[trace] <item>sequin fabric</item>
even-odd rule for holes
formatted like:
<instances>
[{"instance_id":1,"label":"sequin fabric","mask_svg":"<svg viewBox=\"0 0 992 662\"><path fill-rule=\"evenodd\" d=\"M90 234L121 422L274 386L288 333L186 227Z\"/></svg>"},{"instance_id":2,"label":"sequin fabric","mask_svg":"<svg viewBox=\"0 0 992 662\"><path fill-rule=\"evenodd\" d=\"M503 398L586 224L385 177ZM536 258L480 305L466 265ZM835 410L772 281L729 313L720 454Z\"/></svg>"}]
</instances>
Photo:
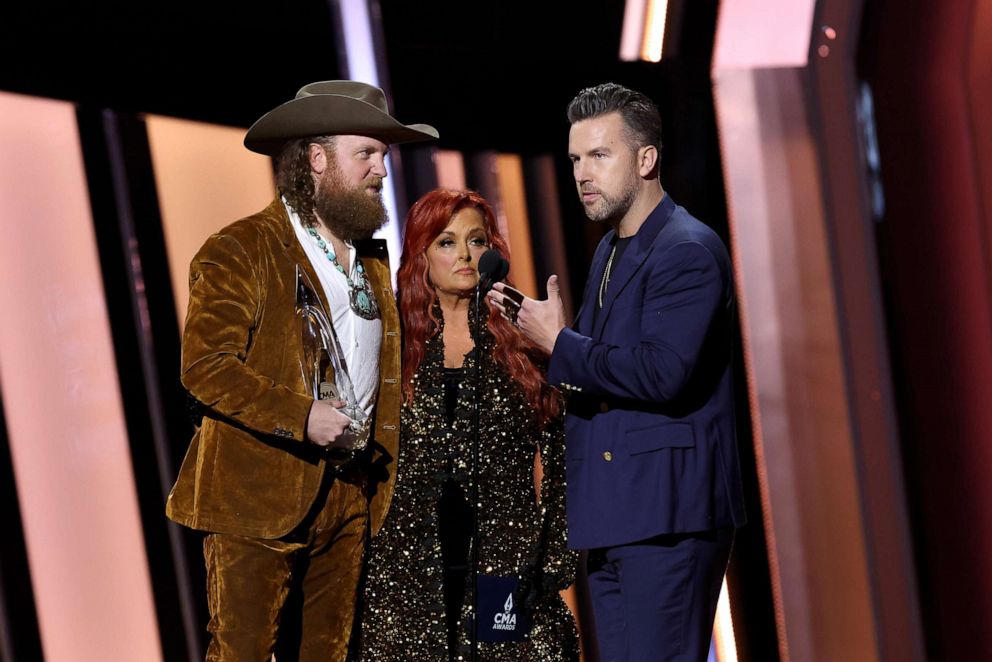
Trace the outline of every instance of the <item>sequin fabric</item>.
<instances>
[{"instance_id":1,"label":"sequin fabric","mask_svg":"<svg viewBox=\"0 0 992 662\"><path fill-rule=\"evenodd\" d=\"M440 331L428 341L425 357L415 378L415 401L402 409L397 484L386 522L370 546L361 625L361 659L368 661L418 660L444 662L469 659L468 620L470 616L468 590L462 606L458 643L449 651L443 591L443 565L438 526L438 503L444 483L452 479L470 493L474 380L468 377L460 383L453 426L446 422L443 379L443 346ZM564 451L561 419L540 430L532 409L506 372L491 359L492 337L482 340L483 372L480 417L480 568L487 574L520 576L522 597L531 607L534 624L528 639L522 642L479 642L479 661L569 661L579 659L574 621L557 591L573 583L578 554L566 548ZM535 504L533 474L535 447L541 447L543 473L541 505ZM465 376L475 374L474 351L465 359Z\"/></svg>"}]
</instances>

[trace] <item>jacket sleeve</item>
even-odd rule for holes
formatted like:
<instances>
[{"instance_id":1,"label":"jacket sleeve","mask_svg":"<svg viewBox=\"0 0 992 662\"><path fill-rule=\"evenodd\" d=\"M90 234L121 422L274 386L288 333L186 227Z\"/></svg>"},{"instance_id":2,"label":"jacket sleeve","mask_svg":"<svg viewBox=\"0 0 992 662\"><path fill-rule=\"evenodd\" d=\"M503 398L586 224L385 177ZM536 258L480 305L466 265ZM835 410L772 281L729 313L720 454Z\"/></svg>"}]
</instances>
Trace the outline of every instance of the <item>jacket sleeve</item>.
<instances>
[{"instance_id":1,"label":"jacket sleeve","mask_svg":"<svg viewBox=\"0 0 992 662\"><path fill-rule=\"evenodd\" d=\"M189 393L209 410L259 433L304 441L306 423L313 399L297 392L246 365L246 360L258 322L264 287L255 265L239 241L227 235L214 235L205 243L191 263L189 307L182 342L182 383Z\"/></svg>"},{"instance_id":2,"label":"jacket sleeve","mask_svg":"<svg viewBox=\"0 0 992 662\"><path fill-rule=\"evenodd\" d=\"M566 384L590 393L651 402L667 402L678 396L691 376L714 318L727 304L728 273L706 247L696 242L682 242L667 249L664 254L645 267L651 268L644 286L639 329L634 343L621 345L599 342L566 328L560 332L551 356L548 377L551 384Z\"/></svg>"}]
</instances>

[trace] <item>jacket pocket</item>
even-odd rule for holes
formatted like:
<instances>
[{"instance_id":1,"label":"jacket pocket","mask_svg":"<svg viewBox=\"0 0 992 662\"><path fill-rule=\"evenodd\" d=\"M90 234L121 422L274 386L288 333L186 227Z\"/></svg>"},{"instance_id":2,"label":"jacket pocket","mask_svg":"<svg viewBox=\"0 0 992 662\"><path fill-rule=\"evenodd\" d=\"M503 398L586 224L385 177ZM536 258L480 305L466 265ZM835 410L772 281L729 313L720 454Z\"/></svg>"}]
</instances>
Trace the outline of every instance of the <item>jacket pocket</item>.
<instances>
[{"instance_id":1,"label":"jacket pocket","mask_svg":"<svg viewBox=\"0 0 992 662\"><path fill-rule=\"evenodd\" d=\"M627 431L625 438L628 454L635 455L650 452L666 448L691 448L695 446L693 427L687 423L664 423Z\"/></svg>"}]
</instances>

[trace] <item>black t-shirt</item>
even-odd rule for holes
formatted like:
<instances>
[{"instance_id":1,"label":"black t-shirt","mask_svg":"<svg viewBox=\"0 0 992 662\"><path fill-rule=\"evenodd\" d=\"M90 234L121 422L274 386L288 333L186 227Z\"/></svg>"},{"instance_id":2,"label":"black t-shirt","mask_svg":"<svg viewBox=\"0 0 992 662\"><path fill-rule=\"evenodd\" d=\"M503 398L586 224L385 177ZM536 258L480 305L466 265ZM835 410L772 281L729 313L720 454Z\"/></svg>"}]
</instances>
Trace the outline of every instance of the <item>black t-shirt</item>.
<instances>
[{"instance_id":1,"label":"black t-shirt","mask_svg":"<svg viewBox=\"0 0 992 662\"><path fill-rule=\"evenodd\" d=\"M614 241L613 256L612 261L608 260L609 271L603 276L608 279L616 270L624 253L635 235L622 238L617 237ZM602 280L597 285L595 305L593 307L593 326L595 327L600 309L599 300L600 287L603 285ZM609 290L609 282L607 282L605 288L602 288L605 303L605 295Z\"/></svg>"}]
</instances>

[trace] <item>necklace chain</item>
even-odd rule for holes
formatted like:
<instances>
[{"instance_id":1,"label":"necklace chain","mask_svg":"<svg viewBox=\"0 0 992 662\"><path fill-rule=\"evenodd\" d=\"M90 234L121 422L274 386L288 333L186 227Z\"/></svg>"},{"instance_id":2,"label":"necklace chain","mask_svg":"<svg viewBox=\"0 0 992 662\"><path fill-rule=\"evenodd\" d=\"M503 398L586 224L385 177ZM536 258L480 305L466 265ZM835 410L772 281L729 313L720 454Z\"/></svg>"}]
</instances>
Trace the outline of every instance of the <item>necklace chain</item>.
<instances>
[{"instance_id":1,"label":"necklace chain","mask_svg":"<svg viewBox=\"0 0 992 662\"><path fill-rule=\"evenodd\" d=\"M317 233L313 227L308 227L307 232L314 240L317 245L324 253L326 257L339 272L345 277L349 292L350 308L363 319L372 320L380 318L380 311L370 282L365 272L364 266L360 258L356 254L355 265L357 285L348 274L336 258L335 253L330 248L327 241Z\"/></svg>"},{"instance_id":2,"label":"necklace chain","mask_svg":"<svg viewBox=\"0 0 992 662\"><path fill-rule=\"evenodd\" d=\"M599 308L603 307L604 296L609 283L613 263L616 251L616 244L614 244L607 262L599 288L598 293L598 302Z\"/></svg>"}]
</instances>

